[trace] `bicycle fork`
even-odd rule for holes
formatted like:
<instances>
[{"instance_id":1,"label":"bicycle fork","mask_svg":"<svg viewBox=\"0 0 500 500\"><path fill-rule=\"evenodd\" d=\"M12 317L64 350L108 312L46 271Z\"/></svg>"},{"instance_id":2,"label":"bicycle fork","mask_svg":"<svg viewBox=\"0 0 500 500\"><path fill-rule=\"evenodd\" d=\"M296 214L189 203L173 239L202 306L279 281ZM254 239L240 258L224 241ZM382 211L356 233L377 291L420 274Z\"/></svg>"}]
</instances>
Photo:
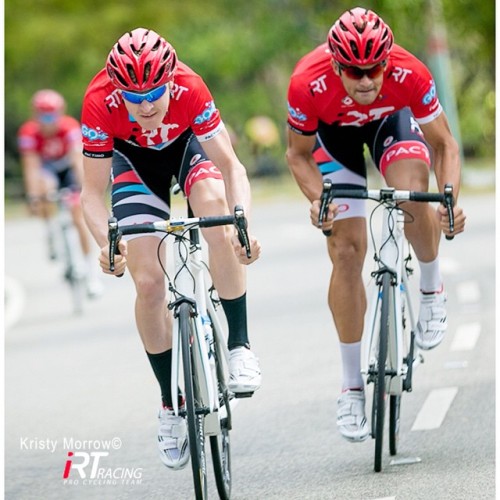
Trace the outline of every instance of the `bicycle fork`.
<instances>
[{"instance_id":1,"label":"bicycle fork","mask_svg":"<svg viewBox=\"0 0 500 500\"><path fill-rule=\"evenodd\" d=\"M368 381L372 380L374 367L377 367L378 345L378 331L380 323L380 313L382 294L382 275L388 272L391 276L391 284L389 292L389 314L388 347L386 363L386 393L396 395L402 392L404 379L407 373L407 366L404 359L402 296L408 292L403 250L404 246L404 215L401 210L395 209L396 215L392 211L385 209L384 214L381 241L383 242L378 259L379 269L371 273L376 279L376 287L367 318L362 338L370 344L365 346L365 366L364 373L368 375ZM406 305L410 302L405 300Z\"/></svg>"},{"instance_id":2,"label":"bicycle fork","mask_svg":"<svg viewBox=\"0 0 500 500\"><path fill-rule=\"evenodd\" d=\"M174 257L175 273L172 285L179 297L173 305L175 317L179 303L189 302L191 306L195 331L191 340L193 355L193 371L200 375L196 377L201 401L202 410L205 415L205 429L207 434L216 434L219 429L217 413L219 405L215 373L215 361L211 349L211 326L205 323L207 307L202 263L200 254L201 250L196 243L191 243L189 248L180 236L176 236L174 242ZM179 323L174 318L172 340L172 361L171 390L174 412L177 416L179 411L177 394L179 383L180 359L181 359ZM184 255L188 251L190 255Z\"/></svg>"}]
</instances>

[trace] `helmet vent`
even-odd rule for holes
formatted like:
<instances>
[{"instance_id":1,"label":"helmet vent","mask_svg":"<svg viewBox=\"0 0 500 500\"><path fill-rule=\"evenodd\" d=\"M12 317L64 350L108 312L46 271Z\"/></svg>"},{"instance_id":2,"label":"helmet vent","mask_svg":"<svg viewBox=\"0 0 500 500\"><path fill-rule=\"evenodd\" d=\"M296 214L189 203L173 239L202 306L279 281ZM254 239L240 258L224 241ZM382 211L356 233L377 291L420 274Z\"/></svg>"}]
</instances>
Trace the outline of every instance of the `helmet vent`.
<instances>
[{"instance_id":1,"label":"helmet vent","mask_svg":"<svg viewBox=\"0 0 500 500\"><path fill-rule=\"evenodd\" d=\"M373 40L369 40L366 46L365 53L365 58L369 58L371 54L373 46Z\"/></svg>"},{"instance_id":2,"label":"helmet vent","mask_svg":"<svg viewBox=\"0 0 500 500\"><path fill-rule=\"evenodd\" d=\"M148 61L144 66L143 79L144 82L147 82L150 74L151 72L151 62Z\"/></svg>"},{"instance_id":3,"label":"helmet vent","mask_svg":"<svg viewBox=\"0 0 500 500\"><path fill-rule=\"evenodd\" d=\"M133 68L132 65L128 64L127 67L127 72L132 82L137 86L138 82L137 77ZM129 87L128 83L119 75L116 72L117 77L119 77L120 82L127 87Z\"/></svg>"}]
</instances>

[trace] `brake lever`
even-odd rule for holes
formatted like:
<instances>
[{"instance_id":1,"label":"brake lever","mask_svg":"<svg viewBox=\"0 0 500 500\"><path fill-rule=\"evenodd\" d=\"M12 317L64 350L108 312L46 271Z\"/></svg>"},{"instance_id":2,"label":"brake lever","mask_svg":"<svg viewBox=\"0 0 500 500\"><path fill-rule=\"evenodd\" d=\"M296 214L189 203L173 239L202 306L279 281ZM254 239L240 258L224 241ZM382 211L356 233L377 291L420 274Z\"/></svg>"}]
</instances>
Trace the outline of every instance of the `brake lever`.
<instances>
[{"instance_id":1,"label":"brake lever","mask_svg":"<svg viewBox=\"0 0 500 500\"><path fill-rule=\"evenodd\" d=\"M443 203L446 208L449 219L449 228L450 232L454 233L454 214L453 209L454 203L453 190L453 186L450 184L446 184L444 188L444 203ZM455 235L447 235L444 237L448 240L453 240Z\"/></svg>"},{"instance_id":2,"label":"brake lever","mask_svg":"<svg viewBox=\"0 0 500 500\"><path fill-rule=\"evenodd\" d=\"M327 219L328 213L328 206L330 202L329 197L330 199L330 191L332 187L332 182L326 179L323 184L323 188L322 193L320 199L321 204L318 219L318 223L321 228L323 222ZM323 234L328 237L332 234L332 230L323 230Z\"/></svg>"},{"instance_id":3,"label":"brake lever","mask_svg":"<svg viewBox=\"0 0 500 500\"><path fill-rule=\"evenodd\" d=\"M247 259L251 259L251 252L247 229L248 223L244 213L243 206L237 205L234 210L235 224L238 234L238 238L241 245L245 247Z\"/></svg>"},{"instance_id":4,"label":"brake lever","mask_svg":"<svg viewBox=\"0 0 500 500\"><path fill-rule=\"evenodd\" d=\"M118 246L120 240L122 236L118 226L118 220L114 217L110 217L108 220L108 229L109 251L109 259L110 265L109 270L114 273L115 267L115 255L119 255L120 253ZM124 273L121 274L116 277L122 277Z\"/></svg>"}]
</instances>

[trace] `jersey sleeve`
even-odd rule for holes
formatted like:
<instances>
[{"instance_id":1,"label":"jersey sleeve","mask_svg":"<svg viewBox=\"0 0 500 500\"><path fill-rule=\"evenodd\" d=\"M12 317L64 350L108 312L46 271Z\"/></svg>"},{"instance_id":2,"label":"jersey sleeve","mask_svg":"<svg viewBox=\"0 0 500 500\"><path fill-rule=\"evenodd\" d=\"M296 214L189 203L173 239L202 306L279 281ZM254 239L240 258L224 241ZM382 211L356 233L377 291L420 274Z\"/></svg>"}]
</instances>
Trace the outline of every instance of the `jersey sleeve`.
<instances>
[{"instance_id":1,"label":"jersey sleeve","mask_svg":"<svg viewBox=\"0 0 500 500\"><path fill-rule=\"evenodd\" d=\"M189 114L190 126L200 142L209 140L219 133L223 128L220 113L216 106L213 98L208 88L199 76L196 80L196 84L192 92L188 103L189 109Z\"/></svg>"},{"instance_id":2,"label":"jersey sleeve","mask_svg":"<svg viewBox=\"0 0 500 500\"><path fill-rule=\"evenodd\" d=\"M422 62L418 61L416 76L410 107L417 121L422 124L429 123L439 116L442 111L442 107L438 98L435 82L431 73L427 67Z\"/></svg>"},{"instance_id":3,"label":"jersey sleeve","mask_svg":"<svg viewBox=\"0 0 500 500\"><path fill-rule=\"evenodd\" d=\"M17 141L19 152L22 154L37 152L37 147L38 145L35 133L34 134L32 123L30 122L26 122L19 128L17 136Z\"/></svg>"},{"instance_id":4,"label":"jersey sleeve","mask_svg":"<svg viewBox=\"0 0 500 500\"><path fill-rule=\"evenodd\" d=\"M80 122L71 116L63 116L64 123L64 138L69 148L80 147L82 143L82 138Z\"/></svg>"},{"instance_id":5,"label":"jersey sleeve","mask_svg":"<svg viewBox=\"0 0 500 500\"><path fill-rule=\"evenodd\" d=\"M287 122L289 127L296 133L304 135L314 135L318 127L318 118L313 106L311 97L306 86L301 84L298 77L292 77L288 91L288 113Z\"/></svg>"},{"instance_id":6,"label":"jersey sleeve","mask_svg":"<svg viewBox=\"0 0 500 500\"><path fill-rule=\"evenodd\" d=\"M84 156L95 158L104 158L112 156L114 143L113 136L113 131L110 114L107 108L103 105L100 106L94 95L87 93L84 99L81 118L81 131L83 146L83 152Z\"/></svg>"}]
</instances>

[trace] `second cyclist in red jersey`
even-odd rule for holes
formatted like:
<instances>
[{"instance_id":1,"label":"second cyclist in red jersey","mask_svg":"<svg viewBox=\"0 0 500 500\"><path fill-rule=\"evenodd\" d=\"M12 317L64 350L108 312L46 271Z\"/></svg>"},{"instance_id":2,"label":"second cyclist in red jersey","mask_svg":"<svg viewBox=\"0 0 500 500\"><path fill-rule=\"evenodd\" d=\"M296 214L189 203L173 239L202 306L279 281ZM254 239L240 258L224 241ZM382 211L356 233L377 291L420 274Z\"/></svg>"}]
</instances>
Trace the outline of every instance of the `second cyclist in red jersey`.
<instances>
[{"instance_id":1,"label":"second cyclist in red jersey","mask_svg":"<svg viewBox=\"0 0 500 500\"><path fill-rule=\"evenodd\" d=\"M431 164L434 169L438 188L442 192L446 183L452 184L457 197L460 185L460 158L458 146L450 131L447 119L438 98L435 83L429 70L420 60L395 43L391 28L375 12L359 7L343 13L330 29L326 43L318 47L299 61L292 74L288 94L288 165L301 190L311 203L310 215L312 223L317 226L323 179L329 179L336 186L344 188L366 187L365 147L388 185L397 189L428 191ZM364 382L360 370L360 352L366 301L362 272L367 246L364 200L338 199L330 208L329 219L323 225L323 229L333 231L327 242L329 255L333 265L328 300L339 337L343 372L342 393L338 399L337 424L342 436L351 441L364 441L369 432L365 414ZM441 232L448 233L448 218L444 207L433 208L428 204L407 202L404 207L407 220L413 222L405 225L405 232L419 260L421 297L416 342L422 349L431 349L442 341L447 325L445 304L446 299L439 267L438 251ZM465 216L456 204L454 211L457 234L464 230Z\"/></svg>"},{"instance_id":2,"label":"second cyclist in red jersey","mask_svg":"<svg viewBox=\"0 0 500 500\"><path fill-rule=\"evenodd\" d=\"M188 198L195 216L219 215L233 212L236 205L242 205L248 218L250 213L251 195L246 171L234 152L230 139L211 94L200 76L176 58L176 51L163 37L151 30L138 28L122 36L110 51L105 68L94 77L85 94L82 113L82 127L84 146L84 181L82 199L85 217L102 250L100 263L104 272L110 273L107 234L108 209L104 201L109 179L112 174L112 213L122 225L170 218L170 189L174 177ZM163 464L175 470L185 466L189 458L185 419L173 413L170 391L171 367L171 317L166 302L165 278L157 258L158 236L139 235L120 242L121 255L117 256L115 274L119 275L128 267L136 287L136 323L148 357L161 389L162 405L159 414L158 447ZM250 349L247 328L245 265L260 257L260 244L250 236L252 258L248 259L238 240L233 227L224 226L202 230L208 243L211 272L227 318L229 330L229 388L234 392L252 392L260 388L261 378L258 360ZM165 250L162 244L162 261Z\"/></svg>"}]
</instances>

